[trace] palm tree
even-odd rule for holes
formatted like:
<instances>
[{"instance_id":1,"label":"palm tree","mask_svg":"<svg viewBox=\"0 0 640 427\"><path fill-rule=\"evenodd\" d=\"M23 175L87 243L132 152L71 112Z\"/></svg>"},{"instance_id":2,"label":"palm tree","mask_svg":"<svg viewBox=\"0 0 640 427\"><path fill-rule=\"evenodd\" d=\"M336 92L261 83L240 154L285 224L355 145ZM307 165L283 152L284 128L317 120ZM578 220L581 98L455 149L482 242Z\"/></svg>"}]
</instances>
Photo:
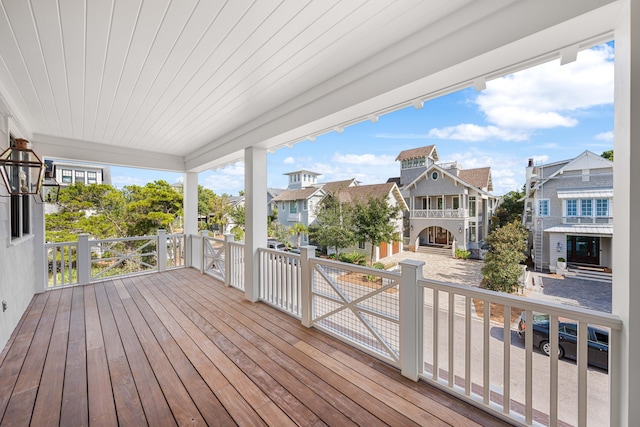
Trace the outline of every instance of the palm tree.
<instances>
[{"instance_id":1,"label":"palm tree","mask_svg":"<svg viewBox=\"0 0 640 427\"><path fill-rule=\"evenodd\" d=\"M308 233L308 228L305 224L298 222L294 223L289 229L290 233L293 235L297 235L297 246L300 247L301 245L301 237L303 233Z\"/></svg>"}]
</instances>

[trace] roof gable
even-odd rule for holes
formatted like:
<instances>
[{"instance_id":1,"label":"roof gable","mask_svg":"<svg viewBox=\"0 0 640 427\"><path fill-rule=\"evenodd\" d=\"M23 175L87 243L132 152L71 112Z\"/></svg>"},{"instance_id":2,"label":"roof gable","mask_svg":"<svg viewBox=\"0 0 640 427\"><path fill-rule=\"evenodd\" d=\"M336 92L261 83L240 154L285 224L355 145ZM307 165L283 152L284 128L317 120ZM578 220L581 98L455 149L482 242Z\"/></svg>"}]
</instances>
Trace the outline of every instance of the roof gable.
<instances>
[{"instance_id":1,"label":"roof gable","mask_svg":"<svg viewBox=\"0 0 640 427\"><path fill-rule=\"evenodd\" d=\"M431 145L407 150L401 151L395 160L400 161L407 159L411 159L419 157L431 157L435 161L439 160L437 152L435 145Z\"/></svg>"},{"instance_id":2,"label":"roof gable","mask_svg":"<svg viewBox=\"0 0 640 427\"><path fill-rule=\"evenodd\" d=\"M460 170L458 176L459 178L475 187L482 189L487 189L484 191L493 191L492 181L491 174L491 167L485 167L483 168L479 168L463 170Z\"/></svg>"},{"instance_id":3,"label":"roof gable","mask_svg":"<svg viewBox=\"0 0 640 427\"><path fill-rule=\"evenodd\" d=\"M305 200L318 193L321 195L324 193L321 188L313 187L305 187L307 188L292 190L287 190L281 193L277 196L273 198L273 201L286 201L301 200Z\"/></svg>"},{"instance_id":4,"label":"roof gable","mask_svg":"<svg viewBox=\"0 0 640 427\"><path fill-rule=\"evenodd\" d=\"M472 182L466 181L463 177L454 175L447 169L445 169L435 164L431 164L424 172L419 175L411 182L402 188L409 188L413 186L416 186L419 181L425 179L426 177L431 171L436 170L453 180L460 183L465 186L472 188L479 193L487 193L493 190L490 171L490 167L484 168L471 169L467 170L469 177L478 183L485 183L485 186L479 186ZM462 174L463 170L460 170L459 173ZM488 188L485 191L484 187Z\"/></svg>"},{"instance_id":5,"label":"roof gable","mask_svg":"<svg viewBox=\"0 0 640 427\"><path fill-rule=\"evenodd\" d=\"M565 166L561 169L564 171L579 171L589 169L612 168L614 163L590 151L587 150L572 160Z\"/></svg>"}]
</instances>

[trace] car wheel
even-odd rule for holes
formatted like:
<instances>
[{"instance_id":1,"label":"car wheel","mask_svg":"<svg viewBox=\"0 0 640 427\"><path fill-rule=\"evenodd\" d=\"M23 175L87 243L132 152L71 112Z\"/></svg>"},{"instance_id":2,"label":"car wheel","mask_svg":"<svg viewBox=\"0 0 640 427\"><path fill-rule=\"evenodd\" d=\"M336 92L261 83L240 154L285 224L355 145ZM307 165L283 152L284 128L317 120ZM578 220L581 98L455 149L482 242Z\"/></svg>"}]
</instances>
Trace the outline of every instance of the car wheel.
<instances>
[{"instance_id":1,"label":"car wheel","mask_svg":"<svg viewBox=\"0 0 640 427\"><path fill-rule=\"evenodd\" d=\"M540 343L540 350L549 357L551 350L551 345L549 341L544 341ZM558 345L558 359L561 359L564 355L564 350L561 345Z\"/></svg>"}]
</instances>

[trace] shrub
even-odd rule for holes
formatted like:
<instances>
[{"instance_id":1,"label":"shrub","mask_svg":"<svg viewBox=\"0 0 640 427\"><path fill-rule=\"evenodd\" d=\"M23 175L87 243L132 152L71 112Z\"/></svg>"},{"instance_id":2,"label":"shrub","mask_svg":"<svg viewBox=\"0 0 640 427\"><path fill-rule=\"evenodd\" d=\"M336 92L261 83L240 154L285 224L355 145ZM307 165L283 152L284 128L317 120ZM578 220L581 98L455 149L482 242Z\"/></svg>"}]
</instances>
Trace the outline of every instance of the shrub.
<instances>
[{"instance_id":1,"label":"shrub","mask_svg":"<svg viewBox=\"0 0 640 427\"><path fill-rule=\"evenodd\" d=\"M513 222L501 227L494 229L487 238L487 242L491 245L492 249L485 256L485 266L482 268L483 280L482 286L487 289L505 292L513 292L518 286L522 270L519 264L526 258L523 252L526 248L526 244L527 232L522 225L517 222Z\"/></svg>"},{"instance_id":2,"label":"shrub","mask_svg":"<svg viewBox=\"0 0 640 427\"><path fill-rule=\"evenodd\" d=\"M381 262L375 262L372 266L373 268L378 269L384 270L385 269L385 265Z\"/></svg>"},{"instance_id":3,"label":"shrub","mask_svg":"<svg viewBox=\"0 0 640 427\"><path fill-rule=\"evenodd\" d=\"M455 252L455 257L458 258L463 259L467 259L470 257L471 253L471 252L467 250L457 249L456 247Z\"/></svg>"},{"instance_id":4,"label":"shrub","mask_svg":"<svg viewBox=\"0 0 640 427\"><path fill-rule=\"evenodd\" d=\"M366 255L362 254L355 251L353 252L348 254L342 253L339 255L339 261L349 263L360 265L366 265Z\"/></svg>"},{"instance_id":5,"label":"shrub","mask_svg":"<svg viewBox=\"0 0 640 427\"><path fill-rule=\"evenodd\" d=\"M565 259L566 258L560 257L556 260L559 262L566 262Z\"/></svg>"}]
</instances>

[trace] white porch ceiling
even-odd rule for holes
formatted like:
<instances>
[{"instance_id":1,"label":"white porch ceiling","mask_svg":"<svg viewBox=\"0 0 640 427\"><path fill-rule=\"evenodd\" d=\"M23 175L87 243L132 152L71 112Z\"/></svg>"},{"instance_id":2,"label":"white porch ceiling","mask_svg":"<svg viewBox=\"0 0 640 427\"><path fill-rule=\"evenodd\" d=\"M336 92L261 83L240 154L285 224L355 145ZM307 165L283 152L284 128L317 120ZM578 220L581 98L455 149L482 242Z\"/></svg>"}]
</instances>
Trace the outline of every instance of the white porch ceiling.
<instances>
[{"instance_id":1,"label":"white porch ceiling","mask_svg":"<svg viewBox=\"0 0 640 427\"><path fill-rule=\"evenodd\" d=\"M551 0L318 0L312 1L290 0L0 0L0 112L4 109L44 155L162 169L201 170L242 158L242 149L252 145L274 148L411 102L502 74L511 67L548 59L609 38L620 6L613 0L574 0L559 2Z\"/></svg>"}]
</instances>

